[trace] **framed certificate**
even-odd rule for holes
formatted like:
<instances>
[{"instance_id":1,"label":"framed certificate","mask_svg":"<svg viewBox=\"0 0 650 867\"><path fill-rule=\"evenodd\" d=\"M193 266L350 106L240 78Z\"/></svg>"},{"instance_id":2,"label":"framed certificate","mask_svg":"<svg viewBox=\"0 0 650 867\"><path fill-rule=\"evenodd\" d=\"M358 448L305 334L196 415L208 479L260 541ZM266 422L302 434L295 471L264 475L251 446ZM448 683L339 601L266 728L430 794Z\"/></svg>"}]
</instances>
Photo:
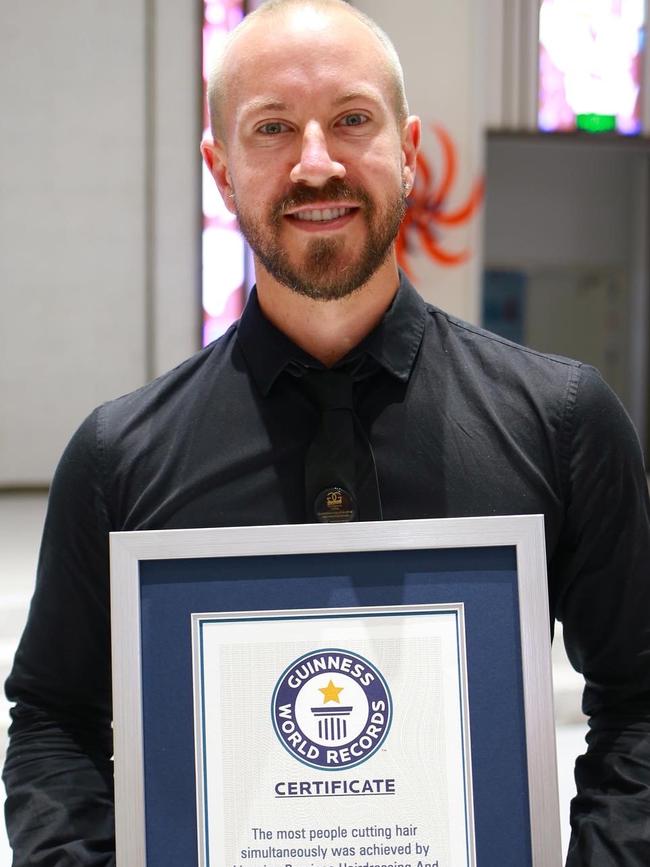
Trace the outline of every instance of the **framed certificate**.
<instances>
[{"instance_id":1,"label":"framed certificate","mask_svg":"<svg viewBox=\"0 0 650 867\"><path fill-rule=\"evenodd\" d=\"M373 867L475 867L488 863L511 867L558 867L560 856L547 594L542 517L526 516L343 524L112 533L111 558L117 865L121 867Z\"/></svg>"}]
</instances>

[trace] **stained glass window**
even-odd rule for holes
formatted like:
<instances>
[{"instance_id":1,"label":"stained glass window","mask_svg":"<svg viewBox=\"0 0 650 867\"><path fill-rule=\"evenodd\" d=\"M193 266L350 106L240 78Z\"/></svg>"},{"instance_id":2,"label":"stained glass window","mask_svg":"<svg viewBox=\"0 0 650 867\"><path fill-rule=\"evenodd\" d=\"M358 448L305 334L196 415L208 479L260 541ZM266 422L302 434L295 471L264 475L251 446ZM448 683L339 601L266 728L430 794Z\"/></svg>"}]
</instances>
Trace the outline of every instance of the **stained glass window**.
<instances>
[{"instance_id":1,"label":"stained glass window","mask_svg":"<svg viewBox=\"0 0 650 867\"><path fill-rule=\"evenodd\" d=\"M566 131L580 129L590 132L616 131L625 134L635 134L641 131L640 95L642 61L645 39L645 0L542 0L540 9L539 88L538 125L543 131Z\"/></svg>"},{"instance_id":2,"label":"stained glass window","mask_svg":"<svg viewBox=\"0 0 650 867\"><path fill-rule=\"evenodd\" d=\"M203 221L202 256L203 346L222 334L241 313L245 298L245 251L243 239L238 229L236 219L226 208L208 170L204 164L202 180ZM243 0L204 0L203 45L203 78L205 95L207 78L215 57L227 35L242 19L244 13ZM204 135L209 136L209 123L207 103L204 97L203 117Z\"/></svg>"}]
</instances>

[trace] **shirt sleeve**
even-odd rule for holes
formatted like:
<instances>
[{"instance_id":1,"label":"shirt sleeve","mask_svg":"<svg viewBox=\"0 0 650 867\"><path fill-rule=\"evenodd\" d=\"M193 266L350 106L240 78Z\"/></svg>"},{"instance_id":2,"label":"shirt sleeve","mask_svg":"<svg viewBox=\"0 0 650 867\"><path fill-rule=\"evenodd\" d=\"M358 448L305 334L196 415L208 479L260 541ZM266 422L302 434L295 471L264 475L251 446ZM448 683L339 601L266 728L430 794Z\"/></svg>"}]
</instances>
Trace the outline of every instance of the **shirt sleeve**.
<instances>
[{"instance_id":1,"label":"shirt sleeve","mask_svg":"<svg viewBox=\"0 0 650 867\"><path fill-rule=\"evenodd\" d=\"M562 622L567 653L573 666L584 675L583 711L589 716L588 750L576 763L577 795L571 805L572 834L566 867L646 867L650 862L650 507L641 451L634 429L618 400L594 370L584 366L572 388L566 422L566 517L560 548L549 573L558 599L556 615Z\"/></svg>"},{"instance_id":2,"label":"shirt sleeve","mask_svg":"<svg viewBox=\"0 0 650 867\"><path fill-rule=\"evenodd\" d=\"M9 840L14 852L14 867L37 864L47 867L77 864L99 867L115 864L113 818L108 540L109 524L102 493L101 449L98 437L98 410L81 425L65 451L52 483L38 567L36 586L27 622L6 687L7 698L14 703L9 745L3 776L7 790L6 813Z\"/></svg>"}]
</instances>

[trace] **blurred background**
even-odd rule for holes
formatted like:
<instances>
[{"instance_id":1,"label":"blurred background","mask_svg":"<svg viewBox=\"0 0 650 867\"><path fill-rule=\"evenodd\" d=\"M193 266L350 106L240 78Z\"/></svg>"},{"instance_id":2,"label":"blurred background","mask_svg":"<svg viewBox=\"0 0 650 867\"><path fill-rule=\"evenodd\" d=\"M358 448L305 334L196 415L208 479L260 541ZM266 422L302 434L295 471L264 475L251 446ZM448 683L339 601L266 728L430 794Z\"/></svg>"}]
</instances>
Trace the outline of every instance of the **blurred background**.
<instances>
[{"instance_id":1,"label":"blurred background","mask_svg":"<svg viewBox=\"0 0 650 867\"><path fill-rule=\"evenodd\" d=\"M205 73L227 32L256 4L233 0L63 0L17 4L0 0L0 585L0 674L4 680L27 612L49 482L60 453L74 429L93 407L158 375L222 333L240 313L251 284L250 260L234 220L222 205L201 162L198 145L207 125L203 94ZM401 262L427 300L461 317L540 350L576 357L597 365L629 411L648 457L649 347L650 56L646 48L648 2L634 0L356 0L392 36L403 62L411 110L424 120L423 156L399 244ZM580 678L568 667L557 630L554 651L558 761L565 843L574 756L584 749L585 722L580 712ZM0 867L10 863L6 843L0 842ZM6 709L2 711L0 729L6 738Z\"/></svg>"}]
</instances>

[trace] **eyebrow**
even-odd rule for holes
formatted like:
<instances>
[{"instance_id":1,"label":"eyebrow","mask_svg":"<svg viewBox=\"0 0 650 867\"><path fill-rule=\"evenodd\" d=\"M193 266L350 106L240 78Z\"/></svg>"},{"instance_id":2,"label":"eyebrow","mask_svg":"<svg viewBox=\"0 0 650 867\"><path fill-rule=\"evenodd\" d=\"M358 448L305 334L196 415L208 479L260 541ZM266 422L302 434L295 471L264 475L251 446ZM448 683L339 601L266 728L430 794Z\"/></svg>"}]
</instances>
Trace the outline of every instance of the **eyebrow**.
<instances>
[{"instance_id":1,"label":"eyebrow","mask_svg":"<svg viewBox=\"0 0 650 867\"><path fill-rule=\"evenodd\" d=\"M289 110L288 104L280 100L269 99L264 97L255 97L247 104L242 111L242 116L245 117L258 112L281 112ZM370 90L354 90L346 93L336 98L332 104L335 107L339 107L359 99L366 99L376 103L380 102L379 101L376 94Z\"/></svg>"},{"instance_id":2,"label":"eyebrow","mask_svg":"<svg viewBox=\"0 0 650 867\"><path fill-rule=\"evenodd\" d=\"M357 90L346 93L334 100L333 105L338 106L361 99L366 99L376 103L379 102L377 95L372 90Z\"/></svg>"},{"instance_id":3,"label":"eyebrow","mask_svg":"<svg viewBox=\"0 0 650 867\"><path fill-rule=\"evenodd\" d=\"M285 111L288 109L288 105L284 102L277 100L268 99L263 97L258 97L253 99L246 105L242 111L242 116L244 117L259 112L265 112L269 111L273 112L278 111Z\"/></svg>"}]
</instances>

